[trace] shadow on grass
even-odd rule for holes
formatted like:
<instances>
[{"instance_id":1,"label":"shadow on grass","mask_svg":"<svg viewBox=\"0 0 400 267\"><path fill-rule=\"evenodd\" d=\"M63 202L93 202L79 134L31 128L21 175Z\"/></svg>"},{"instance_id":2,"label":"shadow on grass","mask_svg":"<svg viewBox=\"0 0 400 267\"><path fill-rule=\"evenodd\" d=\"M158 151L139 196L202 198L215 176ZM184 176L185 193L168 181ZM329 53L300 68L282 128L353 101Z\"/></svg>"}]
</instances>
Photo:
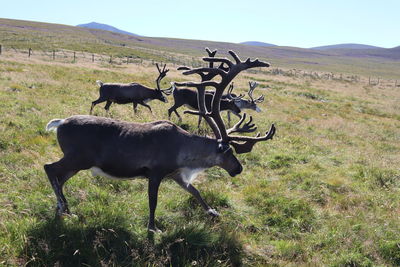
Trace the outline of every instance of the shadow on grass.
<instances>
[{"instance_id":1,"label":"shadow on grass","mask_svg":"<svg viewBox=\"0 0 400 267\"><path fill-rule=\"evenodd\" d=\"M174 228L165 233L153 236L144 234L138 235L122 227L106 225L84 225L78 222L68 223L58 219L50 219L44 223L33 225L26 233L27 239L25 246L21 252L20 257L28 266L149 266L186 266L194 264L198 266L241 266L243 252L241 244L233 233L222 229L212 229L201 223L192 223L185 226L177 224ZM113 221L121 221L114 218Z\"/></svg>"}]
</instances>

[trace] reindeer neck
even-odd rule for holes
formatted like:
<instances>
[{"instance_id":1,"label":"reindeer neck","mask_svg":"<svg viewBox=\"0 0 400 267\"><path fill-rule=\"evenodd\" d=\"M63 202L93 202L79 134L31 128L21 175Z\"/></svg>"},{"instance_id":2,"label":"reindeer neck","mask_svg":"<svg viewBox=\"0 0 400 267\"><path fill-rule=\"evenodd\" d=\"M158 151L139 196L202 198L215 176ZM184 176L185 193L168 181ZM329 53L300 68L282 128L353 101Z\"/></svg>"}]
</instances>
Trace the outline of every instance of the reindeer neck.
<instances>
[{"instance_id":1,"label":"reindeer neck","mask_svg":"<svg viewBox=\"0 0 400 267\"><path fill-rule=\"evenodd\" d=\"M185 167L196 168L208 168L214 166L218 164L218 156L217 149L218 145L217 140L207 137L192 135L189 140L183 144L178 156L178 164Z\"/></svg>"}]
</instances>

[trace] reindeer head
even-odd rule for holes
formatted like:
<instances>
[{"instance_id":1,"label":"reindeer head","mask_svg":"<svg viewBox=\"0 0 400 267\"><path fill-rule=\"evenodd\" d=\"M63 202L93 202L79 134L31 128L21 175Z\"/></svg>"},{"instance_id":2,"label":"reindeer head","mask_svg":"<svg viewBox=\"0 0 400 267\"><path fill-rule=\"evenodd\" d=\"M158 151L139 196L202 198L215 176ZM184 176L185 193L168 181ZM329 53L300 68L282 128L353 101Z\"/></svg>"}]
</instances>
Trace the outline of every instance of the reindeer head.
<instances>
[{"instance_id":1,"label":"reindeer head","mask_svg":"<svg viewBox=\"0 0 400 267\"><path fill-rule=\"evenodd\" d=\"M269 63L259 61L258 59L254 60L247 59L246 61L241 61L237 54L230 50L229 53L235 61L235 63L226 58L215 58L216 51L212 52L206 47L209 56L202 59L209 63L209 67L193 69L185 67L178 68L178 70L183 70L184 75L198 74L201 78L201 82L190 82L176 83L177 86L195 87L198 91L198 103L199 111L184 111L188 114L192 114L204 117L207 122L213 131L218 145L218 151L221 155L220 159L217 165L223 168L232 176L239 174L242 170L242 166L234 154L231 147L238 153L247 153L251 151L255 143L272 139L275 133L275 127L272 123L270 130L262 137L259 133L254 137L230 135L235 132L254 132L256 128L252 121L251 116L249 121L243 125L246 118L245 114L241 117L240 121L231 128L227 130L220 114L220 101L225 89L240 72L247 69L257 67L269 67ZM215 91L210 112L207 112L205 101L205 92L206 87L214 87ZM219 82L211 80L217 76L221 78ZM219 67L214 67L214 63L220 63Z\"/></svg>"},{"instance_id":2,"label":"reindeer head","mask_svg":"<svg viewBox=\"0 0 400 267\"><path fill-rule=\"evenodd\" d=\"M230 98L235 100L235 104L241 109L248 109L253 110L257 112L261 112L261 110L258 106L257 104L263 102L264 100L264 96L262 95L256 99L253 98L253 93L254 89L258 86L258 82L249 82L249 89L248 93L249 99L243 99L244 95L241 95L238 97L231 93L233 89L233 82L231 85L228 91L228 95Z\"/></svg>"},{"instance_id":3,"label":"reindeer head","mask_svg":"<svg viewBox=\"0 0 400 267\"><path fill-rule=\"evenodd\" d=\"M229 144L229 143L222 142L218 142L217 149L217 165L225 170L229 173L229 175L233 177L241 173L243 169L242 165L234 154L232 149Z\"/></svg>"},{"instance_id":4,"label":"reindeer head","mask_svg":"<svg viewBox=\"0 0 400 267\"><path fill-rule=\"evenodd\" d=\"M256 99L253 98L253 93L254 89L258 86L258 83L254 81L254 82L249 81L249 88L248 95L250 99L248 100L249 104L250 105L246 108L254 110L258 112L261 112L261 110L257 105L257 103L260 103L264 101L264 95L262 95Z\"/></svg>"}]
</instances>

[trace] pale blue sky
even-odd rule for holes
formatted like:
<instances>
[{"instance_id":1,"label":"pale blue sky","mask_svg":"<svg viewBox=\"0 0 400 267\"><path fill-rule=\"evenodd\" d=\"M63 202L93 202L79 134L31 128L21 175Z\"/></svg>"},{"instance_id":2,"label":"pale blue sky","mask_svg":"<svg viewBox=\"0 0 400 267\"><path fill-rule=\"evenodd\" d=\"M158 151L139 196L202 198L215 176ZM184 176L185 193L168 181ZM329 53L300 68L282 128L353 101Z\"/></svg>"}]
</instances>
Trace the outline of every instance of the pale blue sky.
<instances>
[{"instance_id":1,"label":"pale blue sky","mask_svg":"<svg viewBox=\"0 0 400 267\"><path fill-rule=\"evenodd\" d=\"M73 0L66 1L54 0L1 0L0 17L27 20L73 25L95 21L111 25L123 30L146 36L157 37L170 37L233 42L254 41L259 41L281 45L307 47L343 43L360 43L385 47L389 48L400 45L400 0L337 0L333 1L313 0L274 0L249 0L243 1L209 0L186 1L180 0L144 0L140 1L132 0L97 1Z\"/></svg>"}]
</instances>

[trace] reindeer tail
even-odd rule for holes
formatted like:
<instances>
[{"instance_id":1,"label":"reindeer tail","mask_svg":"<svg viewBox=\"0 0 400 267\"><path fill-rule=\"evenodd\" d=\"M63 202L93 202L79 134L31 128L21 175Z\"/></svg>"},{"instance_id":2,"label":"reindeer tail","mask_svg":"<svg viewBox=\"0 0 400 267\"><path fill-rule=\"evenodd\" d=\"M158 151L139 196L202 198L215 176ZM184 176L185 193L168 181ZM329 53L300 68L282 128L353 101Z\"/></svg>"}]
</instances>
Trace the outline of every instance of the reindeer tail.
<instances>
[{"instance_id":1,"label":"reindeer tail","mask_svg":"<svg viewBox=\"0 0 400 267\"><path fill-rule=\"evenodd\" d=\"M65 120L63 119L54 119L50 121L49 122L46 126L46 131L56 131L59 126L63 123L64 123Z\"/></svg>"}]
</instances>

